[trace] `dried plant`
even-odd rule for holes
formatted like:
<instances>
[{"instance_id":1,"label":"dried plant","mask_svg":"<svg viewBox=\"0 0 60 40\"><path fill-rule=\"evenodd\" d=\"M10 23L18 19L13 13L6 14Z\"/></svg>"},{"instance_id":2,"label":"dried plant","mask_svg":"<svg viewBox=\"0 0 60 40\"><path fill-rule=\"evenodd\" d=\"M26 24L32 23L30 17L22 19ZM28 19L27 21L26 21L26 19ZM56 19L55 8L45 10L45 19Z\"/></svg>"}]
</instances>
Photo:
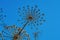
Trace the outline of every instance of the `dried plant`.
<instances>
[{"instance_id":1,"label":"dried plant","mask_svg":"<svg viewBox=\"0 0 60 40\"><path fill-rule=\"evenodd\" d=\"M6 14L5 16L3 8L0 8L0 26L4 26L5 25L4 20L5 22Z\"/></svg>"},{"instance_id":2,"label":"dried plant","mask_svg":"<svg viewBox=\"0 0 60 40\"><path fill-rule=\"evenodd\" d=\"M18 8L18 13L19 17L18 22L19 22L23 24L23 23L28 22L27 26L28 25L30 25L31 24L32 26L33 24L36 29L39 28L36 26L41 25L42 25L43 22L45 22L45 15L46 14L42 13L41 12L37 5L33 6L35 7L30 7L29 4L27 7L23 6L21 10L21 8ZM22 21L23 21L23 22L22 23Z\"/></svg>"},{"instance_id":3,"label":"dried plant","mask_svg":"<svg viewBox=\"0 0 60 40\"><path fill-rule=\"evenodd\" d=\"M38 31L33 33L34 39L34 40L38 40L38 39L40 32L41 31Z\"/></svg>"},{"instance_id":4,"label":"dried plant","mask_svg":"<svg viewBox=\"0 0 60 40\"><path fill-rule=\"evenodd\" d=\"M33 26L32 26L29 25L34 25L34 26L34 28L38 29L39 26L37 25L42 25L43 23L44 21L45 23L45 15L46 14L42 13L41 12L37 5L33 6L35 7L30 7L29 4L27 7L23 6L21 10L21 8L18 8L18 13L19 17L18 22L21 22L23 25L23 27L22 28L18 27L15 25L9 26L5 25L4 20L4 19L6 16L7 15L3 15L3 9L1 7L0 12L0 25L4 25L4 27L1 33L0 32L0 36L1 40L30 40L30 37L28 33L27 35L27 32L23 29L27 26L26 25L30 26L32 29L33 27ZM35 40L38 40L36 39L37 37L39 32L34 32L34 36ZM23 23L24 23L25 24L23 24Z\"/></svg>"},{"instance_id":5,"label":"dried plant","mask_svg":"<svg viewBox=\"0 0 60 40\"><path fill-rule=\"evenodd\" d=\"M1 40L30 40L29 34L27 34L25 30L21 31L22 28L18 27L17 27L14 25L10 26L5 26L1 33L0 32L0 36ZM19 35L20 30L21 32Z\"/></svg>"}]
</instances>

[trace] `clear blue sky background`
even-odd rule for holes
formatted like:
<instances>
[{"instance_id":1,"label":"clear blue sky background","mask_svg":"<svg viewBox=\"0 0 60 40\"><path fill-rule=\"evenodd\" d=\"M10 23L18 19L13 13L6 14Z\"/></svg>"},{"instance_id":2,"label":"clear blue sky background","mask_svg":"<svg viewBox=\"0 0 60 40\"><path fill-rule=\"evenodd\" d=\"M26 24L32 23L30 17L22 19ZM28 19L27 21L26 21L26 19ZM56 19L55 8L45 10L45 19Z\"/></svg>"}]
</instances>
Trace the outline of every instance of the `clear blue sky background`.
<instances>
[{"instance_id":1,"label":"clear blue sky background","mask_svg":"<svg viewBox=\"0 0 60 40\"><path fill-rule=\"evenodd\" d=\"M8 14L7 15L6 19L6 23L9 25L17 24L17 21L16 21L18 17L17 16L17 8L20 7L24 6L25 4L25 6L28 5L33 6L37 4L41 10L42 13L43 11L46 15L46 20L45 24L41 27L42 33L39 39L40 40L60 40L60 0L0 0L0 8L3 8L4 9L4 13ZM30 30L29 32L31 32Z\"/></svg>"}]
</instances>

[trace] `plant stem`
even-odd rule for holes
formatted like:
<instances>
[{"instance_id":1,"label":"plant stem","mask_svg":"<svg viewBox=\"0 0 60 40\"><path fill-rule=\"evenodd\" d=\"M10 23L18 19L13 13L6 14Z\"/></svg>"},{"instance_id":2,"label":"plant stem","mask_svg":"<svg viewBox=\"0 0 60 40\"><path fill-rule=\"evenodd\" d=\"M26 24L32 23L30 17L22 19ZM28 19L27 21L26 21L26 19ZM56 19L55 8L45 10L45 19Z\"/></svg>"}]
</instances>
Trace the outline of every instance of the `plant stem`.
<instances>
[{"instance_id":1,"label":"plant stem","mask_svg":"<svg viewBox=\"0 0 60 40\"><path fill-rule=\"evenodd\" d=\"M21 30L18 34L22 34L21 33L26 26L29 22L26 22L23 26Z\"/></svg>"}]
</instances>

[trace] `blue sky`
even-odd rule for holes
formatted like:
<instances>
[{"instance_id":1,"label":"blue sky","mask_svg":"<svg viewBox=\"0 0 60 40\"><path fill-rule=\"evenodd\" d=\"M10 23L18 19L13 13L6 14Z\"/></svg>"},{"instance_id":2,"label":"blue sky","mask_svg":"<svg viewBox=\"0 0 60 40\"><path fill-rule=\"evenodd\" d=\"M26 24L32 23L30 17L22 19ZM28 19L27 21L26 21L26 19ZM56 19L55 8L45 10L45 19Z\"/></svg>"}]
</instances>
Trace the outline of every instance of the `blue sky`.
<instances>
[{"instance_id":1,"label":"blue sky","mask_svg":"<svg viewBox=\"0 0 60 40\"><path fill-rule=\"evenodd\" d=\"M41 36L40 36L39 40L60 40L60 0L0 0L0 8L3 8L4 9L4 13L7 15L6 19L5 23L6 21L6 24L10 25L17 24L17 21L16 21L18 17L17 14L17 8L20 7L28 5L33 6L37 4L38 6L41 10L42 13L43 11L46 15L46 22L41 26L40 30L42 30Z\"/></svg>"}]
</instances>

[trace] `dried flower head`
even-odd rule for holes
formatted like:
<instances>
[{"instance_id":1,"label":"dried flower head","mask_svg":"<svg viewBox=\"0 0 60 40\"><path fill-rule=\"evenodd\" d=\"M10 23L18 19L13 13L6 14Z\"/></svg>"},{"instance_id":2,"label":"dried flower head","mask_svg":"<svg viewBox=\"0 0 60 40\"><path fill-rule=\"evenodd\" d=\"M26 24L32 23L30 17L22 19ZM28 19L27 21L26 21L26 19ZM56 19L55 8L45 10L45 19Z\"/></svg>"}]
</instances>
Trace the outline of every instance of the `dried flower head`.
<instances>
[{"instance_id":1,"label":"dried flower head","mask_svg":"<svg viewBox=\"0 0 60 40\"><path fill-rule=\"evenodd\" d=\"M2 30L1 34L2 36L0 38L1 38L5 40L24 40L22 39L26 40L30 40L30 38L28 34L27 34L25 30L22 31L20 35L19 33L21 30L21 28L19 27L17 27L14 25L10 26L4 26L6 27ZM2 37L3 35L3 38Z\"/></svg>"},{"instance_id":2,"label":"dried flower head","mask_svg":"<svg viewBox=\"0 0 60 40\"><path fill-rule=\"evenodd\" d=\"M3 8L0 8L0 26L5 25L4 20L5 22L6 14L4 14L4 12Z\"/></svg>"},{"instance_id":3,"label":"dried flower head","mask_svg":"<svg viewBox=\"0 0 60 40\"><path fill-rule=\"evenodd\" d=\"M18 8L18 13L21 19L18 19L18 22L21 22L24 23L28 21L30 26L30 24L33 24L35 28L37 26L39 25L42 25L43 22L45 22L45 17L44 19L45 15L46 14L42 13L41 12L37 5L33 6L35 7L30 7L29 4L27 7L23 6L21 10L21 8ZM22 22L22 21L23 21L24 22Z\"/></svg>"},{"instance_id":4,"label":"dried flower head","mask_svg":"<svg viewBox=\"0 0 60 40\"><path fill-rule=\"evenodd\" d=\"M38 31L33 33L34 39L34 40L38 40L38 39L40 32L41 31Z\"/></svg>"}]
</instances>

